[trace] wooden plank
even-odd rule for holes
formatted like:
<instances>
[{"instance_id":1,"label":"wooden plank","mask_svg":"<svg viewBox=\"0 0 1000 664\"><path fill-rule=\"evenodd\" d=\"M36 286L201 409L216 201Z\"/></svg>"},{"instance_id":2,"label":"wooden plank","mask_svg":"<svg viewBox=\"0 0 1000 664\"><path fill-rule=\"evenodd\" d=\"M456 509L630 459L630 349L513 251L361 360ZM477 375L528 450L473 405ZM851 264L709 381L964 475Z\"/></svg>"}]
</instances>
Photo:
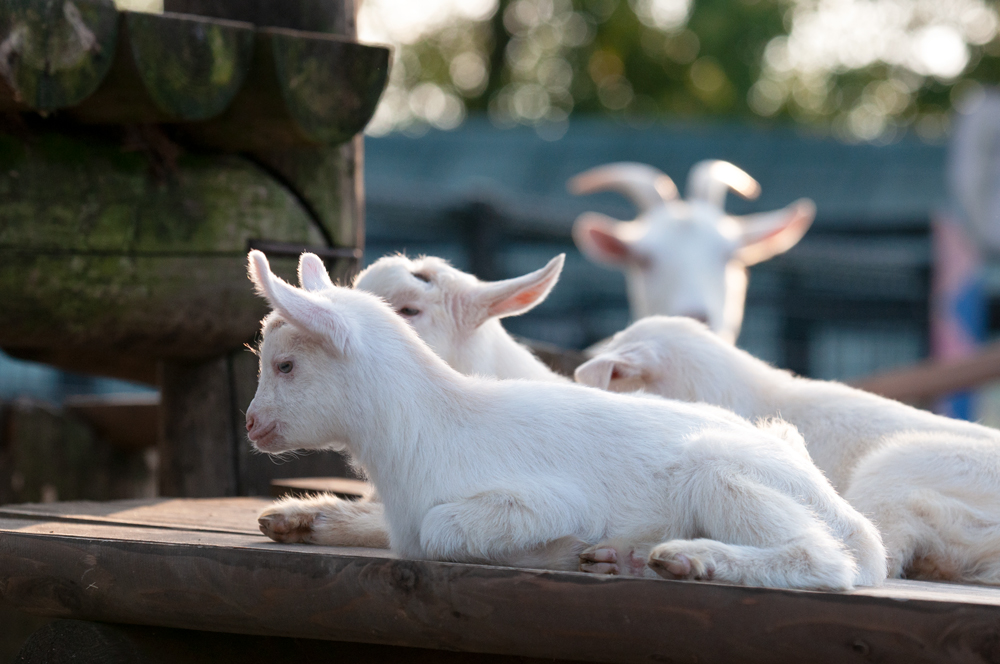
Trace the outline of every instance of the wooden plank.
<instances>
[{"instance_id":1,"label":"wooden plank","mask_svg":"<svg viewBox=\"0 0 1000 664\"><path fill-rule=\"evenodd\" d=\"M116 56L106 76L95 92L66 112L69 117L84 123L107 124L201 121L220 115L229 105L243 84L250 65L254 43L254 26L248 23L177 14L158 14L121 12Z\"/></svg>"},{"instance_id":2,"label":"wooden plank","mask_svg":"<svg viewBox=\"0 0 1000 664\"><path fill-rule=\"evenodd\" d=\"M397 559L388 551L274 544L262 536L0 518L0 591L7 601L37 614L95 620L236 633L337 640L525 656L616 662L840 662L849 660L916 663L996 661L1000 613L1000 589L900 581L844 594L735 587L704 583L598 577L582 574Z\"/></svg>"},{"instance_id":3,"label":"wooden plank","mask_svg":"<svg viewBox=\"0 0 1000 664\"><path fill-rule=\"evenodd\" d=\"M0 403L0 504L62 500L105 500L156 495L155 477L142 450L128 450L113 446L95 434L86 424L54 407L45 404L20 400L13 403Z\"/></svg>"},{"instance_id":4,"label":"wooden plank","mask_svg":"<svg viewBox=\"0 0 1000 664\"><path fill-rule=\"evenodd\" d=\"M331 493L345 499L358 499L369 495L375 490L370 484L364 481L355 479L338 477L303 477L301 478L283 478L271 480L272 493L276 498L285 495L303 495L313 493Z\"/></svg>"},{"instance_id":5,"label":"wooden plank","mask_svg":"<svg viewBox=\"0 0 1000 664\"><path fill-rule=\"evenodd\" d=\"M19 664L49 664L68 661L95 664L211 664L235 662L242 664L275 664L281 662L319 664L386 664L469 664L469 656L465 653L354 643L335 643L328 641L223 634L200 631L109 624L70 620L61 620L53 622L34 633L21 650L0 661L15 661ZM475 658L475 664L540 664L553 661L479 654Z\"/></svg>"},{"instance_id":6,"label":"wooden plank","mask_svg":"<svg viewBox=\"0 0 1000 664\"><path fill-rule=\"evenodd\" d=\"M272 501L259 498L195 499L174 499L152 498L108 502L80 501L53 503L31 503L0 506L0 518L43 519L54 522L83 523L163 528L175 530L259 534L257 516Z\"/></svg>"},{"instance_id":7,"label":"wooden plank","mask_svg":"<svg viewBox=\"0 0 1000 664\"><path fill-rule=\"evenodd\" d=\"M225 150L258 152L341 145L359 133L370 120L387 82L392 52L385 46L363 44L330 34L274 28L260 28L256 31L254 48L246 81L223 114L205 122L189 123L177 127L186 139L207 146Z\"/></svg>"},{"instance_id":8,"label":"wooden plank","mask_svg":"<svg viewBox=\"0 0 1000 664\"><path fill-rule=\"evenodd\" d=\"M854 383L855 387L893 399L910 403L925 403L950 393L971 389L990 382L1000 380L1000 343L993 343L970 357L959 360L946 361L930 360L907 368L895 370L862 379Z\"/></svg>"},{"instance_id":9,"label":"wooden plank","mask_svg":"<svg viewBox=\"0 0 1000 664\"><path fill-rule=\"evenodd\" d=\"M355 3L349 0L164 0L164 11L195 14L248 22L261 26L279 27L337 34L346 37L356 37L355 20Z\"/></svg>"},{"instance_id":10,"label":"wooden plank","mask_svg":"<svg viewBox=\"0 0 1000 664\"><path fill-rule=\"evenodd\" d=\"M227 356L202 362L160 362L161 409L159 487L160 495L192 497L230 496L237 494L236 443L231 411L232 399L232 384Z\"/></svg>"},{"instance_id":11,"label":"wooden plank","mask_svg":"<svg viewBox=\"0 0 1000 664\"><path fill-rule=\"evenodd\" d=\"M156 447L158 434L160 398L158 393L125 393L121 394L77 395L68 397L63 404L64 408L90 425L101 437L117 447L129 450L137 450Z\"/></svg>"},{"instance_id":12,"label":"wooden plank","mask_svg":"<svg viewBox=\"0 0 1000 664\"><path fill-rule=\"evenodd\" d=\"M0 19L0 51L4 54L0 69L0 110L25 110L29 108L46 112L75 105L94 92L108 71L115 56L118 28L118 14L112 0L77 0L68 4L56 2L45 3L26 0L7 0L2 8L4 15Z\"/></svg>"}]
</instances>

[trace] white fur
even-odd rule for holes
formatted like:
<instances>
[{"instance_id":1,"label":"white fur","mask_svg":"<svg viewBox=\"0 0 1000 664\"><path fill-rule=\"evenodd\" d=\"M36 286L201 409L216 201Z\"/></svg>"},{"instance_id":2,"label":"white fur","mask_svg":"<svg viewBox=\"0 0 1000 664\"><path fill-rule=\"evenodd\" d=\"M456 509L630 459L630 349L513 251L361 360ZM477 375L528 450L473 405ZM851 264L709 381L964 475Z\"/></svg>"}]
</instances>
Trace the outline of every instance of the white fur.
<instances>
[{"instance_id":1,"label":"white fur","mask_svg":"<svg viewBox=\"0 0 1000 664\"><path fill-rule=\"evenodd\" d=\"M748 174L726 161L710 160L697 163L690 172L686 202L677 198L677 189L667 175L650 166L634 163L617 163L596 168L574 177L568 185L574 193L583 194L615 189L626 195L639 207L640 215L632 222L622 222L591 211L577 218L572 234L580 250L595 261L624 270L633 319L659 314L689 316L706 322L712 330L731 343L737 338L742 322L747 284L746 267L783 253L796 244L809 227L816 213L813 202L804 198L781 210L739 217L726 214L723 207L727 188L749 198L756 198L761 188Z\"/></svg>"},{"instance_id":2,"label":"white fur","mask_svg":"<svg viewBox=\"0 0 1000 664\"><path fill-rule=\"evenodd\" d=\"M446 362L461 373L507 378L522 378L547 381L569 382L567 378L552 371L526 348L515 341L502 327L499 318L524 313L543 301L557 282L564 263L564 255L557 256L541 269L517 278L496 282L483 282L435 257L422 257L414 260L398 255L381 258L358 275L354 287L379 295L409 322L424 341Z\"/></svg>"},{"instance_id":3,"label":"white fur","mask_svg":"<svg viewBox=\"0 0 1000 664\"><path fill-rule=\"evenodd\" d=\"M363 291L333 287L314 293L291 287L272 274L262 253L250 252L250 276L275 310L264 322L259 386L247 413L249 437L260 450L273 453L293 449L345 448L373 482L382 501L392 549L405 557L588 570L597 572L647 574L646 563L662 576L780 587L846 589L854 584L878 584L885 576L884 554L876 530L841 498L806 456L785 440L791 433L787 425L756 427L727 411L712 406L609 393L571 384L516 380L500 381L462 375L443 362L381 299ZM261 516L267 518L298 510L295 501L287 501Z\"/></svg>"},{"instance_id":4,"label":"white fur","mask_svg":"<svg viewBox=\"0 0 1000 664\"><path fill-rule=\"evenodd\" d=\"M353 286L382 297L420 336L436 353L458 371L470 375L569 382L567 378L552 371L505 331L498 318L523 313L543 302L557 281L564 262L564 255L557 256L541 269L518 278L493 283L483 282L436 257L421 257L413 261L401 255L382 257L358 275ZM293 501L261 517L261 529L278 542L298 541L339 546L388 547L388 535L381 508L375 498L364 502L363 506L331 496L321 495L307 501ZM305 252L301 257L298 272L301 288L311 291L323 291L334 286L321 259Z\"/></svg>"},{"instance_id":5,"label":"white fur","mask_svg":"<svg viewBox=\"0 0 1000 664\"><path fill-rule=\"evenodd\" d=\"M683 318L649 317L616 335L597 356L577 369L577 381L615 391L647 390L665 397L719 405L747 418L778 417L795 425L803 435L812 458L845 498L878 525L889 553L890 575L1000 584L1000 432L981 425L945 418L835 382L805 379L777 369L715 338L702 324Z\"/></svg>"}]
</instances>

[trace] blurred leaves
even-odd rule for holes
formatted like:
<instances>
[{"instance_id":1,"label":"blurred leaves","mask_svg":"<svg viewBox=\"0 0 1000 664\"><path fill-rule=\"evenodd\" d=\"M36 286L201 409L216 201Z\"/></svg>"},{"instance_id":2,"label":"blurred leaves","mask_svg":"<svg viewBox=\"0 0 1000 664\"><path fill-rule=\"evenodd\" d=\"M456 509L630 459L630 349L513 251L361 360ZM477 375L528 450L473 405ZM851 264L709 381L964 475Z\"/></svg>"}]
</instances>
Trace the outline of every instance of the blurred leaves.
<instances>
[{"instance_id":1,"label":"blurred leaves","mask_svg":"<svg viewBox=\"0 0 1000 664\"><path fill-rule=\"evenodd\" d=\"M572 113L603 114L638 127L663 119L708 116L792 120L849 140L887 141L912 128L926 140L939 140L947 131L949 109L973 105L982 92L981 84L996 82L1000 73L997 9L993 0L691 0L477 0L469 5L456 0L436 0L435 21L387 31L395 11L409 0L365 0L360 19L363 38L396 42L396 66L383 102L368 132L378 134L394 130L419 133L431 126L447 129L459 125L468 112L486 112L497 125L531 124L544 139L560 137Z\"/></svg>"}]
</instances>

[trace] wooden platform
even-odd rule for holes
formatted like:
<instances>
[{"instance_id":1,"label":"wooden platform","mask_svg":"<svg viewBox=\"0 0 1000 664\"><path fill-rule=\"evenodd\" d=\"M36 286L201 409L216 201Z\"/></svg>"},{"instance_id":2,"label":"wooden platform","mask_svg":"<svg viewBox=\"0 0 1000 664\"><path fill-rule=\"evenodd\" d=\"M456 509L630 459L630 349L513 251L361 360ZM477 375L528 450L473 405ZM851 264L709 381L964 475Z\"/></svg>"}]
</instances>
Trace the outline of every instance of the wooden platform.
<instances>
[{"instance_id":1,"label":"wooden platform","mask_svg":"<svg viewBox=\"0 0 1000 664\"><path fill-rule=\"evenodd\" d=\"M257 532L256 515L267 500L233 499L124 501L109 503L67 503L0 506L0 594L11 603L33 613L88 620L270 636L286 636L531 657L613 662L907 662L1000 662L1000 589L900 581L847 594L745 588L702 583L593 577L581 574L396 559L389 551L274 544Z\"/></svg>"}]
</instances>

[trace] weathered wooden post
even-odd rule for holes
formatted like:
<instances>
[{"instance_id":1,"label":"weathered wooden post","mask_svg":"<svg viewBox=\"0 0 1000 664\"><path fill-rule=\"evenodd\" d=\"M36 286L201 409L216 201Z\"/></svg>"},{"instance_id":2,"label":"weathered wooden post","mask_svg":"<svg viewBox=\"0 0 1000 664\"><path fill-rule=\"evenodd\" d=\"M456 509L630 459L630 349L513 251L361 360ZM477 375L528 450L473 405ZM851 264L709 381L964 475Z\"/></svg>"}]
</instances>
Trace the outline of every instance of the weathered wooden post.
<instances>
[{"instance_id":1,"label":"weathered wooden post","mask_svg":"<svg viewBox=\"0 0 1000 664\"><path fill-rule=\"evenodd\" d=\"M346 278L355 270L363 248L362 128L370 119L388 76L389 49L357 43L352 0L166 0L164 15L118 12L110 0L9 0L0 7L0 347L12 355L75 370L160 384L161 392L160 488L163 495L206 496L266 493L275 465L249 454L241 417L256 384L255 358L245 350L266 310L245 280L244 255L251 246L263 249L287 278L293 278L297 255L306 248L323 256L335 277ZM344 469L341 461L317 456L297 470L281 466L281 474L313 474Z\"/></svg>"}]
</instances>

